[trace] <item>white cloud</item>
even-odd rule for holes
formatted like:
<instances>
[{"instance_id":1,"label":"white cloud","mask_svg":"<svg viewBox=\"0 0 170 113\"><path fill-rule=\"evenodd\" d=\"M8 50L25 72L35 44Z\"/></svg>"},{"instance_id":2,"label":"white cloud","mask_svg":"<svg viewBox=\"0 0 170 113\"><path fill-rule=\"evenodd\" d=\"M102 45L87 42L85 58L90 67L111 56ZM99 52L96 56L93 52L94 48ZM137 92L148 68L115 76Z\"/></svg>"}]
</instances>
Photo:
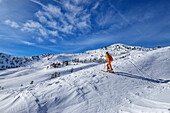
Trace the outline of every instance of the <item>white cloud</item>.
<instances>
[{"instance_id":1,"label":"white cloud","mask_svg":"<svg viewBox=\"0 0 170 113\"><path fill-rule=\"evenodd\" d=\"M46 38L48 35L46 29L42 28L39 29L40 34Z\"/></svg>"},{"instance_id":2,"label":"white cloud","mask_svg":"<svg viewBox=\"0 0 170 113\"><path fill-rule=\"evenodd\" d=\"M0 4L2 1L3 0L0 0Z\"/></svg>"},{"instance_id":3,"label":"white cloud","mask_svg":"<svg viewBox=\"0 0 170 113\"><path fill-rule=\"evenodd\" d=\"M36 44L26 41L22 41L23 44L30 45L34 45Z\"/></svg>"},{"instance_id":4,"label":"white cloud","mask_svg":"<svg viewBox=\"0 0 170 113\"><path fill-rule=\"evenodd\" d=\"M70 24L74 25L76 23L77 19L75 19L75 17L70 13L66 13L65 16L69 22Z\"/></svg>"},{"instance_id":5,"label":"white cloud","mask_svg":"<svg viewBox=\"0 0 170 113\"><path fill-rule=\"evenodd\" d=\"M34 14L38 17L38 18L41 23L47 25L47 27L49 27L53 29L57 30L64 33L69 33L69 35L72 31L73 26L68 23L65 16L64 15L61 11L61 8L60 7L49 4L49 6L48 4L45 8L44 6L42 11L39 11ZM57 35L55 32L55 34L51 32L48 32L51 34L56 36ZM44 35L42 32L42 30L39 32ZM57 22L54 20L57 19ZM48 17L48 21L47 19Z\"/></svg>"},{"instance_id":6,"label":"white cloud","mask_svg":"<svg viewBox=\"0 0 170 113\"><path fill-rule=\"evenodd\" d=\"M64 4L58 0L53 0L53 1L62 5Z\"/></svg>"},{"instance_id":7,"label":"white cloud","mask_svg":"<svg viewBox=\"0 0 170 113\"><path fill-rule=\"evenodd\" d=\"M97 9L100 4L98 1L92 8L92 10L93 10Z\"/></svg>"},{"instance_id":8,"label":"white cloud","mask_svg":"<svg viewBox=\"0 0 170 113\"><path fill-rule=\"evenodd\" d=\"M56 44L56 40L54 39L50 39L49 41L55 44Z\"/></svg>"},{"instance_id":9,"label":"white cloud","mask_svg":"<svg viewBox=\"0 0 170 113\"><path fill-rule=\"evenodd\" d=\"M58 31L52 31L50 30L47 32L53 36L58 36Z\"/></svg>"},{"instance_id":10,"label":"white cloud","mask_svg":"<svg viewBox=\"0 0 170 113\"><path fill-rule=\"evenodd\" d=\"M27 23L24 24L24 27L33 28L41 28L42 26L39 22L31 21L33 20L28 20Z\"/></svg>"},{"instance_id":11,"label":"white cloud","mask_svg":"<svg viewBox=\"0 0 170 113\"><path fill-rule=\"evenodd\" d=\"M61 31L68 34L72 34L73 26L71 25L67 25L69 26L65 26L61 28L58 29Z\"/></svg>"},{"instance_id":12,"label":"white cloud","mask_svg":"<svg viewBox=\"0 0 170 113\"><path fill-rule=\"evenodd\" d=\"M66 10L74 14L75 15L83 10L83 7L77 6L73 4L68 1L69 2L65 2L64 7Z\"/></svg>"},{"instance_id":13,"label":"white cloud","mask_svg":"<svg viewBox=\"0 0 170 113\"><path fill-rule=\"evenodd\" d=\"M35 0L29 0L31 1L45 8L46 8L46 6L40 2Z\"/></svg>"},{"instance_id":14,"label":"white cloud","mask_svg":"<svg viewBox=\"0 0 170 113\"><path fill-rule=\"evenodd\" d=\"M23 26L23 28L21 28L21 31L26 31L31 32L35 31L40 28L42 28L42 25L40 23L30 20L28 20Z\"/></svg>"},{"instance_id":15,"label":"white cloud","mask_svg":"<svg viewBox=\"0 0 170 113\"><path fill-rule=\"evenodd\" d=\"M51 4L45 5L40 2L41 1L35 0L29 0L32 2L41 6L42 8L42 9L36 12L35 15L37 17L38 21L33 21L29 20L25 23L23 28L20 30L25 31L32 32L36 32L40 34L44 37L48 37L50 35L59 38L63 40L63 37L60 37L63 36L64 36L68 34L74 35L75 32L80 32L85 33L91 29L91 15L87 8L86 8L84 4L90 3L92 1L86 0L60 0L62 1L52 0L55 1L58 5ZM98 1L93 8L97 8L100 4Z\"/></svg>"},{"instance_id":16,"label":"white cloud","mask_svg":"<svg viewBox=\"0 0 170 113\"><path fill-rule=\"evenodd\" d=\"M35 13L36 17L38 17L39 21L42 23L46 23L47 21L47 19L41 11L37 11L39 12Z\"/></svg>"},{"instance_id":17,"label":"white cloud","mask_svg":"<svg viewBox=\"0 0 170 113\"><path fill-rule=\"evenodd\" d=\"M56 31L48 30L48 33L53 36L56 37L60 38L62 40L64 39L60 36L59 35L57 29Z\"/></svg>"},{"instance_id":18,"label":"white cloud","mask_svg":"<svg viewBox=\"0 0 170 113\"><path fill-rule=\"evenodd\" d=\"M89 26L86 21L82 21L84 22L79 22L77 25L79 29L83 29L89 27Z\"/></svg>"},{"instance_id":19,"label":"white cloud","mask_svg":"<svg viewBox=\"0 0 170 113\"><path fill-rule=\"evenodd\" d=\"M91 24L90 17L92 15L88 14L84 14L86 15L82 15L82 16L78 22L77 25L77 26L83 33L82 29L87 29L91 28Z\"/></svg>"},{"instance_id":20,"label":"white cloud","mask_svg":"<svg viewBox=\"0 0 170 113\"><path fill-rule=\"evenodd\" d=\"M44 10L50 13L55 17L59 17L64 15L63 14L61 11L61 7L60 9L58 6L55 6L50 4L45 8L44 9Z\"/></svg>"},{"instance_id":21,"label":"white cloud","mask_svg":"<svg viewBox=\"0 0 170 113\"><path fill-rule=\"evenodd\" d=\"M86 14L82 16L81 19L81 20L86 21L90 21L90 18L91 14Z\"/></svg>"},{"instance_id":22,"label":"white cloud","mask_svg":"<svg viewBox=\"0 0 170 113\"><path fill-rule=\"evenodd\" d=\"M33 20L28 20L24 25L22 29L21 27L21 31L33 32L37 33L37 34L45 37L46 39L48 35L47 32L47 31L39 22L31 21Z\"/></svg>"},{"instance_id":23,"label":"white cloud","mask_svg":"<svg viewBox=\"0 0 170 113\"><path fill-rule=\"evenodd\" d=\"M47 23L46 23L48 27L52 28L57 29L57 26L59 26L57 22L55 21L47 21Z\"/></svg>"},{"instance_id":24,"label":"white cloud","mask_svg":"<svg viewBox=\"0 0 170 113\"><path fill-rule=\"evenodd\" d=\"M8 19L9 20L5 20L5 24L6 24L14 28L19 28L20 26L15 22Z\"/></svg>"},{"instance_id":25,"label":"white cloud","mask_svg":"<svg viewBox=\"0 0 170 113\"><path fill-rule=\"evenodd\" d=\"M44 21L44 23L48 21L47 20L46 17L42 16L40 18L39 16L39 21L43 23Z\"/></svg>"}]
</instances>

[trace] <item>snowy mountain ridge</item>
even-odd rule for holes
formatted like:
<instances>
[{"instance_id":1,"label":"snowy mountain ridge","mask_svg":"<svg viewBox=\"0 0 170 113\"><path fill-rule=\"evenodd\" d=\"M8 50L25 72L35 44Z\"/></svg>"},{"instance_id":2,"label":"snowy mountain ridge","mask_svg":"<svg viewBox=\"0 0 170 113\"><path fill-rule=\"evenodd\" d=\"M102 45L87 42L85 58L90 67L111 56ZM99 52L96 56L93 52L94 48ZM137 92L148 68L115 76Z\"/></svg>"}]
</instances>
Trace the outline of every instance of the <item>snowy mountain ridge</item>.
<instances>
[{"instance_id":1,"label":"snowy mountain ridge","mask_svg":"<svg viewBox=\"0 0 170 113\"><path fill-rule=\"evenodd\" d=\"M100 49L88 51L82 53L76 54L60 54L56 55L52 54L44 54L40 56L24 57L16 57L2 53L0 53L0 70L2 70L12 68L16 68L24 66L31 64L30 62L34 62L39 60L43 58L47 58L48 60L54 57L58 59L61 62L65 61L63 60L67 60L69 61L77 59L81 60L81 62L84 62L84 60L86 60L85 62L89 62L99 60L100 58L101 62L104 62L105 56L105 52L108 51L113 57L118 58L127 56L130 52L131 51L135 50L138 51L149 51L157 49L155 48L147 48L139 47L129 46L122 44L115 44L113 45L104 47ZM86 56L85 58L82 56ZM87 61L90 60L92 60L91 61Z\"/></svg>"}]
</instances>

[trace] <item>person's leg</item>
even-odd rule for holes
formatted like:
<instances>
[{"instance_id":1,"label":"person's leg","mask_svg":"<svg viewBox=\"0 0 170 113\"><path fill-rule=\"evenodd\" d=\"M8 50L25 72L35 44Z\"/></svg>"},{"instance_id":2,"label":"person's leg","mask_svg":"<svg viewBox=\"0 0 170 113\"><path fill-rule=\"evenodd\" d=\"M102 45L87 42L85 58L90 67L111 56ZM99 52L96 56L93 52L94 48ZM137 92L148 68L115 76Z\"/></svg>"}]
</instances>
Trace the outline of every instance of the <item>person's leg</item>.
<instances>
[{"instance_id":1,"label":"person's leg","mask_svg":"<svg viewBox=\"0 0 170 113\"><path fill-rule=\"evenodd\" d=\"M112 65L111 67L111 62L113 61L109 61L108 64L108 65L111 71L112 69L113 71Z\"/></svg>"},{"instance_id":2,"label":"person's leg","mask_svg":"<svg viewBox=\"0 0 170 113\"><path fill-rule=\"evenodd\" d=\"M107 66L107 71L109 71L109 61L106 66Z\"/></svg>"}]
</instances>

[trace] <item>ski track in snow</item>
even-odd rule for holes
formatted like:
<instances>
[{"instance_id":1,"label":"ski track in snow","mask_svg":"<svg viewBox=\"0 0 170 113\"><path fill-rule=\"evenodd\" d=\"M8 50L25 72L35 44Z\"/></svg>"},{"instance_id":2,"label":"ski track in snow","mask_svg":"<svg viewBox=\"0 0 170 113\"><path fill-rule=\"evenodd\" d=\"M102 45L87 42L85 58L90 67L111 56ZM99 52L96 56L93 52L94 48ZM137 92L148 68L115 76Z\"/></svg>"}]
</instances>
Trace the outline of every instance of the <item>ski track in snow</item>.
<instances>
[{"instance_id":1,"label":"ski track in snow","mask_svg":"<svg viewBox=\"0 0 170 113\"><path fill-rule=\"evenodd\" d=\"M80 63L77 65L70 64L62 68L50 69L46 69L46 65L50 63L41 60L32 64L32 67L29 66L1 71L0 72L0 86L5 88L2 90L0 90L0 111L3 113L151 113L149 112L158 113L170 113L170 96L168 96L170 93L170 76L169 72L170 65L166 62L170 62L169 58L170 54L169 48L163 48L160 50L151 51L146 53L139 52L138 54L132 52L130 56L123 59L119 59L112 62L113 67L118 75L110 73L106 73L101 71L106 64L96 63ZM60 72L61 76L54 79L50 79L50 75L55 72ZM158 63L166 68L159 69L156 64ZM30 83L33 79L35 81L31 86ZM73 73L70 72L71 68L75 68L74 69ZM42 62L42 67L37 67L41 64ZM52 56L51 60L56 57ZM21 83L23 86L21 87Z\"/></svg>"}]
</instances>

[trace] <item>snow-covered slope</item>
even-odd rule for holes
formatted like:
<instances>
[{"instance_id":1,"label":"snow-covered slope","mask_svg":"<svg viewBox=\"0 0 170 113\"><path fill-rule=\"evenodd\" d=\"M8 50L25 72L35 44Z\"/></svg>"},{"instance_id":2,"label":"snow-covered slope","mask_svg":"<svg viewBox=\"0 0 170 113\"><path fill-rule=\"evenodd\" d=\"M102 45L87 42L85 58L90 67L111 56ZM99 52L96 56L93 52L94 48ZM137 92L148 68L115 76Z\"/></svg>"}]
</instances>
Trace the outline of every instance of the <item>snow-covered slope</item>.
<instances>
[{"instance_id":1,"label":"snow-covered slope","mask_svg":"<svg viewBox=\"0 0 170 113\"><path fill-rule=\"evenodd\" d=\"M0 71L0 111L3 113L125 113L148 113L152 112L157 113L169 113L170 111L170 89L170 47L154 49L127 46L122 44L118 44L78 54L70 54L48 55L40 56L38 60L30 60L22 66L18 68L14 68ZM105 73L100 70L106 69L105 56L106 50L113 56L114 60L112 63L114 71L118 74ZM64 61L68 61L68 65L62 65ZM56 75L56 78L51 79L52 75ZM55 69L53 63L58 65ZM61 63L61 65L57 64Z\"/></svg>"}]
</instances>

